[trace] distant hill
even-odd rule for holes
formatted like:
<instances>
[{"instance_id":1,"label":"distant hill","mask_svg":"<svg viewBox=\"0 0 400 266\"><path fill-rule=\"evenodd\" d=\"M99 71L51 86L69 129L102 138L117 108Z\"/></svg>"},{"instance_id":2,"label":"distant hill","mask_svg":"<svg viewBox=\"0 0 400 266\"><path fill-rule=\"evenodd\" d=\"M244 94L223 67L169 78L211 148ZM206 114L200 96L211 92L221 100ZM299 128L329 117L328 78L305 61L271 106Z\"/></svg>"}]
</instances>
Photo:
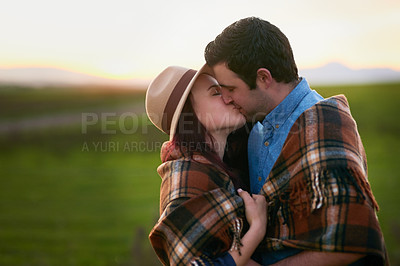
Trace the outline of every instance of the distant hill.
<instances>
[{"instance_id":1,"label":"distant hill","mask_svg":"<svg viewBox=\"0 0 400 266\"><path fill-rule=\"evenodd\" d=\"M330 63L319 68L307 69L300 69L299 72L300 75L306 78L309 83L314 85L316 84L320 85L333 84L351 84L370 83L391 82L400 81L400 72L387 68L356 69L351 69L339 63Z\"/></svg>"},{"instance_id":2,"label":"distant hill","mask_svg":"<svg viewBox=\"0 0 400 266\"><path fill-rule=\"evenodd\" d=\"M113 87L134 88L140 88L147 87L149 81L137 80L133 79L127 80L116 80L103 78L89 75L55 68L18 68L4 69L0 68L0 84L16 85L34 87L54 86L52 87L88 86Z\"/></svg>"},{"instance_id":3,"label":"distant hill","mask_svg":"<svg viewBox=\"0 0 400 266\"><path fill-rule=\"evenodd\" d=\"M53 68L18 68L4 69L0 68L0 84L16 85L34 87L38 87L51 86L55 87L86 86L118 87L129 88L146 88L150 81L146 81L133 79L127 80L114 80ZM400 81L400 72L387 68L365 69L351 69L339 63L330 63L321 67L312 69L300 69L299 74L307 79L311 85L340 84L370 83L389 82Z\"/></svg>"}]
</instances>

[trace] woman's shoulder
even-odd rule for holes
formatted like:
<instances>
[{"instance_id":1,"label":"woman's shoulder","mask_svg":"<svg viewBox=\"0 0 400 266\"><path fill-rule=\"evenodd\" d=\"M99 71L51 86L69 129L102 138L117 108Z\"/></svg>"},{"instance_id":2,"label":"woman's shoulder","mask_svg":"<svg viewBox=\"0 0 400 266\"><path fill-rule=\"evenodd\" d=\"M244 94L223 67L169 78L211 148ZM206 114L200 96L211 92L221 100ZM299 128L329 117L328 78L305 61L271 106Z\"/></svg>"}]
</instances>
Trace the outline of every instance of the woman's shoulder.
<instances>
[{"instance_id":1,"label":"woman's shoulder","mask_svg":"<svg viewBox=\"0 0 400 266\"><path fill-rule=\"evenodd\" d=\"M189 157L187 156L176 157L174 158L170 157L159 166L158 165L157 171L163 180L164 179L169 177L174 178L198 178L202 177L204 179L212 178L215 176L221 177L222 176L226 176L228 177L227 173L212 163L203 156L201 155L193 155Z\"/></svg>"},{"instance_id":2,"label":"woman's shoulder","mask_svg":"<svg viewBox=\"0 0 400 266\"><path fill-rule=\"evenodd\" d=\"M195 169L206 169L210 168L219 171L223 171L220 169L212 162L203 155L199 153L188 154L178 147L171 141L163 142L160 155L162 163L159 167L164 168L170 166L178 167L182 169L192 168Z\"/></svg>"}]
</instances>

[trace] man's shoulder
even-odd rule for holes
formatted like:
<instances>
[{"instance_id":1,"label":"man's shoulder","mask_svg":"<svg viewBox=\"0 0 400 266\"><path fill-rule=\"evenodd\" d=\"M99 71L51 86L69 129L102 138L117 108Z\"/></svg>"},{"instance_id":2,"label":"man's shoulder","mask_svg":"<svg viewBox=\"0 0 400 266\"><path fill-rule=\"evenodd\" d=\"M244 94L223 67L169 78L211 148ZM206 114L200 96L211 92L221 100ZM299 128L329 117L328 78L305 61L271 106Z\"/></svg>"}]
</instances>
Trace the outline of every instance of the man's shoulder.
<instances>
[{"instance_id":1,"label":"man's shoulder","mask_svg":"<svg viewBox=\"0 0 400 266\"><path fill-rule=\"evenodd\" d=\"M315 105L305 111L308 111L313 109L324 108L332 108L344 111L348 111L349 113L349 104L347 99L345 95L341 94L333 96L322 100L316 103Z\"/></svg>"},{"instance_id":2,"label":"man's shoulder","mask_svg":"<svg viewBox=\"0 0 400 266\"><path fill-rule=\"evenodd\" d=\"M299 117L297 122L310 126L315 125L320 125L324 123L328 123L335 127L340 126L348 126L355 127L356 124L352 116L350 111L349 104L346 97L341 94L324 99L318 102L314 105L303 112Z\"/></svg>"},{"instance_id":3,"label":"man's shoulder","mask_svg":"<svg viewBox=\"0 0 400 266\"><path fill-rule=\"evenodd\" d=\"M309 154L317 155L324 151L326 158L331 158L340 154L347 158L347 152L358 154L354 157L360 158L362 162L365 156L365 152L358 132L357 125L350 112L347 100L344 95L338 95L322 100L301 114L292 127L290 131L282 152L286 157L301 150L299 155L312 156ZM339 162L338 160L332 160L331 164ZM337 153L339 150L344 152Z\"/></svg>"}]
</instances>

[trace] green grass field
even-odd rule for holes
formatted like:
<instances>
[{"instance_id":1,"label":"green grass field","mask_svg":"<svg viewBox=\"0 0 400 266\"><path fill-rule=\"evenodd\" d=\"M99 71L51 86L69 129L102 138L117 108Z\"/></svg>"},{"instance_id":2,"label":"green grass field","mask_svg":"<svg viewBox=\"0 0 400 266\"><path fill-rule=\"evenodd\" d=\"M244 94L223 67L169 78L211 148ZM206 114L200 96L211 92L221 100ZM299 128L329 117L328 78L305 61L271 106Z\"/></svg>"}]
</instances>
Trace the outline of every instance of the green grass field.
<instances>
[{"instance_id":1,"label":"green grass field","mask_svg":"<svg viewBox=\"0 0 400 266\"><path fill-rule=\"evenodd\" d=\"M160 144L168 138L151 125L144 114L144 94L128 91L108 91L4 88L0 89L0 265L159 265L146 238L158 215L158 197L160 181L156 171L159 161ZM397 205L400 201L400 166L397 153L400 149L399 124L400 84L377 84L373 85L315 88L325 97L341 93L347 96L367 152L370 183L381 209L378 214L385 237L392 264L400 265L400 209ZM51 117L61 120L65 116L69 117L62 124L52 125ZM43 126L35 127L40 122Z\"/></svg>"}]
</instances>

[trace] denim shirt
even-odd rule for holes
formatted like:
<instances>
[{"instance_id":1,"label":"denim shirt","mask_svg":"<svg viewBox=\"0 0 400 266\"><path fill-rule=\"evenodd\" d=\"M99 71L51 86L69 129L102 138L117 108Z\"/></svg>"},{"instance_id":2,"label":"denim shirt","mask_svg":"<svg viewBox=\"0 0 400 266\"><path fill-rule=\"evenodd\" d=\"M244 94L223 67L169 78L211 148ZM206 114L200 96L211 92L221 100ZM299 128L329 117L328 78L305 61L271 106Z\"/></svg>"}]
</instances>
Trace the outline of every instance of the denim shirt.
<instances>
[{"instance_id":1,"label":"denim shirt","mask_svg":"<svg viewBox=\"0 0 400 266\"><path fill-rule=\"evenodd\" d=\"M266 116L262 123L257 122L251 130L248 141L248 152L250 183L250 189L253 194L258 194L266 180L272 168L280 154L284 143L292 126L299 116L306 110L324 98L315 91L310 89L308 82L303 77L300 83L293 89L285 99Z\"/></svg>"},{"instance_id":2,"label":"denim shirt","mask_svg":"<svg viewBox=\"0 0 400 266\"><path fill-rule=\"evenodd\" d=\"M258 194L266 180L275 163L281 152L284 143L294 123L303 112L324 98L315 91L310 89L308 82L303 77L301 82L293 89L285 99L266 116L262 123L257 122L252 129L249 136L248 145L249 170L250 178L250 189L253 194ZM251 257L256 261L263 265L267 265L272 264L301 252L299 249L289 248L279 251L264 253L256 253Z\"/></svg>"}]
</instances>

